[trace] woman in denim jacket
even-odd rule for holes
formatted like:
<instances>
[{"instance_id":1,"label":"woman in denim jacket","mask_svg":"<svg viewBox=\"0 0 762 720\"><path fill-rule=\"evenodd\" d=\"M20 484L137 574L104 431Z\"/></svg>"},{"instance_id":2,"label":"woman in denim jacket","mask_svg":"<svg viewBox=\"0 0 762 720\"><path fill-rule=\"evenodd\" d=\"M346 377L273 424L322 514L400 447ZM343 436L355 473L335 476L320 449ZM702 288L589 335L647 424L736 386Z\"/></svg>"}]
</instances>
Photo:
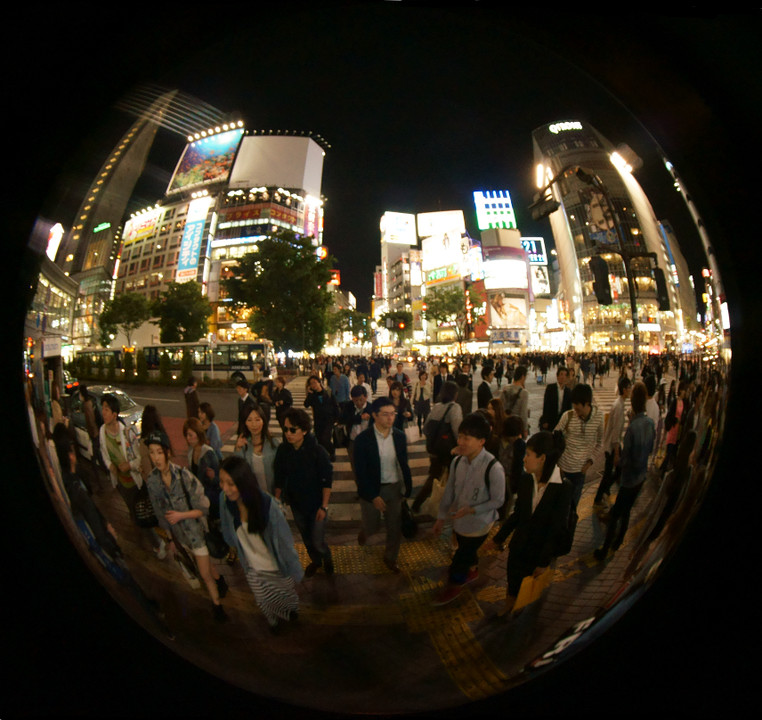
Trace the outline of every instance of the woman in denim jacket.
<instances>
[{"instance_id":1,"label":"woman in denim jacket","mask_svg":"<svg viewBox=\"0 0 762 720\"><path fill-rule=\"evenodd\" d=\"M236 449L234 454L245 459L255 476L262 491L272 495L274 483L274 461L279 441L271 436L266 415L263 409L257 405L251 409L244 421L244 430L242 434L244 441L243 447Z\"/></svg>"},{"instance_id":2,"label":"woman in denim jacket","mask_svg":"<svg viewBox=\"0 0 762 720\"><path fill-rule=\"evenodd\" d=\"M241 456L231 456L224 461L220 473L221 486L220 507L221 528L225 541L235 549L257 604L264 615L272 632L278 632L281 622L297 619L299 599L294 585L303 578L304 573L295 548L293 538L280 503L261 489L248 463Z\"/></svg>"},{"instance_id":3,"label":"woman in denim jacket","mask_svg":"<svg viewBox=\"0 0 762 720\"><path fill-rule=\"evenodd\" d=\"M170 443L165 433L156 433L147 438L150 457L155 467L146 482L151 503L160 526L172 536L169 551L174 555L183 550L192 557L212 601L214 618L220 623L228 618L219 600L227 593L227 585L212 562L206 545L205 534L207 528L206 519L210 504L198 479L187 469L170 462Z\"/></svg>"}]
</instances>

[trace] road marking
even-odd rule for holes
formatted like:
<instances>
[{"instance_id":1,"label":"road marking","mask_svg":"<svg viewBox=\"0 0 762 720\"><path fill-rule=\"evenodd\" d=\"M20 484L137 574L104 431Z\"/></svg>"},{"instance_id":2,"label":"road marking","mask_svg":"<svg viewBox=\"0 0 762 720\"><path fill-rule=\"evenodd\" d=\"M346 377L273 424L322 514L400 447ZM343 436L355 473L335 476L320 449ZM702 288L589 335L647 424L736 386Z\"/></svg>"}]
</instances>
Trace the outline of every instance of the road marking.
<instances>
[{"instance_id":1,"label":"road marking","mask_svg":"<svg viewBox=\"0 0 762 720\"><path fill-rule=\"evenodd\" d=\"M181 401L176 399L160 398L156 398L144 396L130 395L134 399L143 400L147 400L155 402L163 402L180 403Z\"/></svg>"}]
</instances>

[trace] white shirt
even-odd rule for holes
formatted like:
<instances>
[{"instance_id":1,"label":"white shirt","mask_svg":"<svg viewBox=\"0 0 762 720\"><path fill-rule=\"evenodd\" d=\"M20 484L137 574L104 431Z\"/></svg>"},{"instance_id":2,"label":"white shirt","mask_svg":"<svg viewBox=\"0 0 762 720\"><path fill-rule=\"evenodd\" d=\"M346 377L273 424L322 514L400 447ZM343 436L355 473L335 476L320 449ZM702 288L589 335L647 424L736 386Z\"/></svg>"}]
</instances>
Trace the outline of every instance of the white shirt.
<instances>
[{"instance_id":1,"label":"white shirt","mask_svg":"<svg viewBox=\"0 0 762 720\"><path fill-rule=\"evenodd\" d=\"M236 529L236 534L240 541L242 549L246 556L249 565L257 571L264 572L277 572L279 569L277 563L270 553L261 536L257 533L248 533L248 522L241 522L241 525Z\"/></svg>"},{"instance_id":2,"label":"white shirt","mask_svg":"<svg viewBox=\"0 0 762 720\"><path fill-rule=\"evenodd\" d=\"M394 444L392 429L385 438L374 424L374 432L378 447L380 460L381 477L380 484L389 484L397 482L401 479L401 474Z\"/></svg>"}]
</instances>

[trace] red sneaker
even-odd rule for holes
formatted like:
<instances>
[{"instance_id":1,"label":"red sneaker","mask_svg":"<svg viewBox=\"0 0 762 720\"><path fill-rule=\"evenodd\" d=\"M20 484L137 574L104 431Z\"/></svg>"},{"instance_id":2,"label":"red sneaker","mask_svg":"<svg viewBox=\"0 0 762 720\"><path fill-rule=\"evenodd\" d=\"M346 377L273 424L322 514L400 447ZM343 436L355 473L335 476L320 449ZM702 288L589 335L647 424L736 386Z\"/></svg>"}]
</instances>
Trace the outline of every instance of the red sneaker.
<instances>
[{"instance_id":1,"label":"red sneaker","mask_svg":"<svg viewBox=\"0 0 762 720\"><path fill-rule=\"evenodd\" d=\"M468 584L478 579L479 575L478 568L473 568L469 570L466 580L464 584Z\"/></svg>"},{"instance_id":2,"label":"red sneaker","mask_svg":"<svg viewBox=\"0 0 762 720\"><path fill-rule=\"evenodd\" d=\"M463 589L463 585L448 584L445 588L432 602L432 606L442 606L456 599L461 593Z\"/></svg>"}]
</instances>

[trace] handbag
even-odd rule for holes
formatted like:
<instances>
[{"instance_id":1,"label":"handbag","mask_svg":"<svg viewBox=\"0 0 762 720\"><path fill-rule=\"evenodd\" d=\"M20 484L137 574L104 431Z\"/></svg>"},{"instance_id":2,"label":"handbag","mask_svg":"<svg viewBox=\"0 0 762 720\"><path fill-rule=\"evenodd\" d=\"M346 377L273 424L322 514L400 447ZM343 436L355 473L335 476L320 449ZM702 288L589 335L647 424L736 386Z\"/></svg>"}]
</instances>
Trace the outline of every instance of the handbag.
<instances>
[{"instance_id":1,"label":"handbag","mask_svg":"<svg viewBox=\"0 0 762 720\"><path fill-rule=\"evenodd\" d=\"M204 535L205 542L210 555L216 559L221 559L226 557L230 548L225 541L220 531L215 528L210 531L204 522L205 530ZM192 509L192 507L188 491L183 480L181 472L180 477L181 485L185 496L188 509Z\"/></svg>"},{"instance_id":2,"label":"handbag","mask_svg":"<svg viewBox=\"0 0 762 720\"><path fill-rule=\"evenodd\" d=\"M333 425L332 432L332 438L334 446L338 448L342 448L347 446L347 439L348 441L345 425L338 423Z\"/></svg>"},{"instance_id":3,"label":"handbag","mask_svg":"<svg viewBox=\"0 0 762 720\"><path fill-rule=\"evenodd\" d=\"M525 577L522 582L521 586L512 610L512 614L516 613L522 608L538 600L541 596L544 590L550 585L554 572L553 567L549 567L546 571L536 578L531 575Z\"/></svg>"},{"instance_id":4,"label":"handbag","mask_svg":"<svg viewBox=\"0 0 762 720\"><path fill-rule=\"evenodd\" d=\"M158 526L158 520L154 512L145 483L144 483L139 490L134 506L135 521L138 526L142 528L152 528Z\"/></svg>"},{"instance_id":5,"label":"handbag","mask_svg":"<svg viewBox=\"0 0 762 720\"><path fill-rule=\"evenodd\" d=\"M408 504L406 499L403 498L401 505L401 527L403 536L407 539L411 539L416 535L418 527L417 528L417 523Z\"/></svg>"}]
</instances>

